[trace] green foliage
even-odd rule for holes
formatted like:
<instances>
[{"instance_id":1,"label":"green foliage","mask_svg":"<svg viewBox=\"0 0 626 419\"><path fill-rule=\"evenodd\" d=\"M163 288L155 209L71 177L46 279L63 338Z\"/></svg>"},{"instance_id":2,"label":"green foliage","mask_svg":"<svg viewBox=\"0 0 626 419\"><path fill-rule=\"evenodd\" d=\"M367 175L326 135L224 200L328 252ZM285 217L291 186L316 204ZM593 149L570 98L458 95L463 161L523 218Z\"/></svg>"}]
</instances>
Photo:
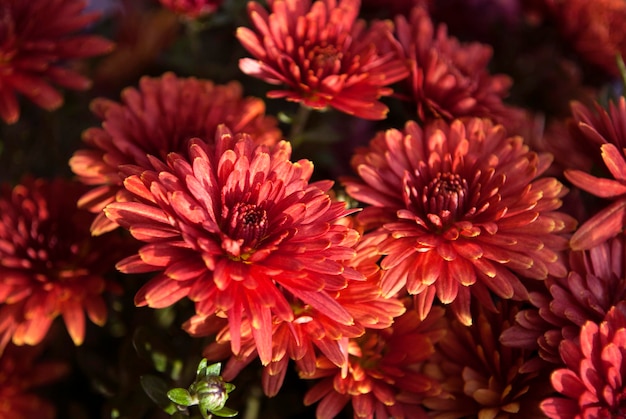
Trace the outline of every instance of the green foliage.
<instances>
[{"instance_id":1,"label":"green foliage","mask_svg":"<svg viewBox=\"0 0 626 419\"><path fill-rule=\"evenodd\" d=\"M167 391L166 395L168 399L176 405L177 409L176 414L183 412L187 412L187 407L198 405L201 414L203 418L208 419L213 415L221 417L232 417L237 416L238 412L225 406L229 393L235 389L234 385L230 383L226 383L220 375L221 367L220 363L208 365L207 359L202 359L198 366L196 378L194 382L190 385L188 389L180 388L175 388ZM151 392L155 389L155 383L152 383ZM150 393L146 390L151 397L156 400ZM163 388L159 386L159 391ZM161 393L158 394L160 399ZM167 411L171 414L175 413Z\"/></svg>"}]
</instances>

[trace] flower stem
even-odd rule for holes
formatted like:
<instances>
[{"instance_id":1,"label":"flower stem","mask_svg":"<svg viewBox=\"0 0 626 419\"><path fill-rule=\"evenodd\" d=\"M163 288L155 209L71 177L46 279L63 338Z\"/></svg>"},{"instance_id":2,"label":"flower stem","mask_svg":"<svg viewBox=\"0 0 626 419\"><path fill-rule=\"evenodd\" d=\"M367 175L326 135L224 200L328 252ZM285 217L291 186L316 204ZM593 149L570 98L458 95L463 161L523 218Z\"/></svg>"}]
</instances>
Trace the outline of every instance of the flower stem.
<instances>
[{"instance_id":1,"label":"flower stem","mask_svg":"<svg viewBox=\"0 0 626 419\"><path fill-rule=\"evenodd\" d=\"M289 139L291 143L294 148L303 142L303 133L312 110L310 107L300 104L297 112L293 119L289 135Z\"/></svg>"}]
</instances>

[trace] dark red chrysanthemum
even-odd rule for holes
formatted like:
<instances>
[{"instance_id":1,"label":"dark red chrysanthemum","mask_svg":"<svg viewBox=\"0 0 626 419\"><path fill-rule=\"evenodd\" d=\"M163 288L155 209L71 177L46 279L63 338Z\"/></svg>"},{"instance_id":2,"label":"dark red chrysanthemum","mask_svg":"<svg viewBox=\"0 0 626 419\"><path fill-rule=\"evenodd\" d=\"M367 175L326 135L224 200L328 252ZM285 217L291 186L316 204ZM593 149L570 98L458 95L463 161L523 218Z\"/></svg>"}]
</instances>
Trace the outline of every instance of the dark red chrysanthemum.
<instances>
[{"instance_id":1,"label":"dark red chrysanthemum","mask_svg":"<svg viewBox=\"0 0 626 419\"><path fill-rule=\"evenodd\" d=\"M568 170L564 172L567 179L575 185L591 194L599 197L613 200L614 202L587 220L573 235L569 245L575 250L588 249L599 244L621 232L626 224L626 99L622 96L617 104L610 103L608 112L597 103L594 112L579 103L573 103L572 108L574 120L581 134L591 143L604 162L613 179L596 177L584 171L578 170Z\"/></svg>"},{"instance_id":2,"label":"dark red chrysanthemum","mask_svg":"<svg viewBox=\"0 0 626 419\"><path fill-rule=\"evenodd\" d=\"M626 55L626 3L622 0L596 0L592 1L582 0L544 0L550 12L555 19L563 37L571 43L574 50L586 61L614 76L619 76L619 71L616 62L617 54Z\"/></svg>"},{"instance_id":3,"label":"dark red chrysanthemum","mask_svg":"<svg viewBox=\"0 0 626 419\"><path fill-rule=\"evenodd\" d=\"M106 321L107 307L101 295L107 290L119 290L118 286L104 275L114 271L115 262L129 253L123 253L129 249L118 235L107 235L97 238L91 236L89 226L94 216L86 211L76 209L76 201L86 188L81 184L60 179L52 181L25 179L23 183L12 188L5 184L0 191L0 294L0 351L11 340L18 345L35 345L43 339L55 317L62 315L68 331L75 344L80 345L84 339L85 329L85 311L92 322L101 326Z\"/></svg>"},{"instance_id":4,"label":"dark red chrysanthemum","mask_svg":"<svg viewBox=\"0 0 626 419\"><path fill-rule=\"evenodd\" d=\"M521 311L517 316L515 325L503 333L501 340L505 345L533 350L539 349L540 357L547 361L558 364L562 363L558 351L559 345L563 339L577 339L581 327L588 321L600 323L611 308L621 301L626 300L626 237L621 234L586 251L572 251L569 258L571 271L567 277L561 278L547 277L545 284L549 293L538 291L530 292L530 301L536 308Z\"/></svg>"},{"instance_id":5,"label":"dark red chrysanthemum","mask_svg":"<svg viewBox=\"0 0 626 419\"><path fill-rule=\"evenodd\" d=\"M48 361L39 361L38 358L41 352L42 347L17 347L10 345L0 358L0 419L54 419L56 415L55 408L49 401L44 399L37 394L37 388L55 382L67 374L67 365L58 362Z\"/></svg>"},{"instance_id":6,"label":"dark red chrysanthemum","mask_svg":"<svg viewBox=\"0 0 626 419\"><path fill-rule=\"evenodd\" d=\"M369 148L358 151L351 163L361 179L345 180L347 192L353 198L370 205L358 216L361 221L374 230L368 233L385 237L378 249L385 255L380 264L383 270L382 287L385 295L393 295L405 286L409 294L418 295L418 310L424 315L428 312L436 294L441 302L452 305L452 309L465 324L470 324L470 291L483 305L495 309L489 290L502 298L527 299L527 291L517 275L542 280L549 274L564 276L567 272L558 252L566 248L568 240L560 234L573 230L575 223L573 218L556 211L561 205L561 198L568 190L555 178L538 178L549 166L551 157L530 152L520 137L508 137L502 126L493 125L489 120L472 119L467 121L456 120L450 125L440 121L423 129L413 122L407 123L404 133L394 129L380 133L371 141Z\"/></svg>"},{"instance_id":7,"label":"dark red chrysanthemum","mask_svg":"<svg viewBox=\"0 0 626 419\"><path fill-rule=\"evenodd\" d=\"M405 16L396 16L396 35L399 43L398 48L409 63L411 72L408 79L412 100L416 103L417 115L422 121L434 118L443 118L448 120L464 116L491 118L503 123L509 112L501 100L508 95L511 79L504 75L491 75L487 68L493 52L489 46L478 43L461 44L456 38L448 36L446 26L442 24L435 27L425 8L417 6L412 9L409 22Z\"/></svg>"},{"instance_id":8,"label":"dark red chrysanthemum","mask_svg":"<svg viewBox=\"0 0 626 419\"><path fill-rule=\"evenodd\" d=\"M626 384L623 380L626 376L626 304L622 302L609 311L601 324L589 321L583 325L579 339L564 340L560 345L559 352L566 367L552 372L551 382L555 390L565 397L550 397L541 404L542 411L549 417L555 419L585 419L592 418L605 419L626 417Z\"/></svg>"},{"instance_id":9,"label":"dark red chrysanthemum","mask_svg":"<svg viewBox=\"0 0 626 419\"><path fill-rule=\"evenodd\" d=\"M90 128L83 133L83 140L88 148L76 151L70 161L71 168L83 183L95 186L92 190L79 200L79 206L98 214L92 227L92 232L97 235L115 228L115 224L105 217L102 210L107 204L116 200L128 200L122 185L123 179L118 168L122 165L131 164L146 168L151 168L147 155L152 155L163 159L171 152L186 153L188 140L197 137L209 142L214 139L217 126L222 123L234 132L246 132L262 143L275 144L281 136L276 119L264 115L265 105L261 99L251 97L243 98L241 85L235 81L225 85L217 85L210 81L193 78L178 78L172 73L166 73L160 78L142 77L138 89L128 88L122 92L122 104L103 98L94 100L90 108L102 121L102 127Z\"/></svg>"},{"instance_id":10,"label":"dark red chrysanthemum","mask_svg":"<svg viewBox=\"0 0 626 419\"><path fill-rule=\"evenodd\" d=\"M273 84L286 85L286 89L269 91L268 98L285 98L315 109L323 109L330 106L346 113L367 119L384 119L389 109L377 99L391 94L393 89L386 87L408 76L407 66L388 47L384 53L379 47L388 42L391 29L390 22L376 22L367 30L364 21L357 20L361 0L316 0L274 0L269 2L272 10L269 14L259 3L249 2L248 9L250 18L257 32L244 27L238 29L237 36L241 43L255 57L241 59L240 67L243 72Z\"/></svg>"},{"instance_id":11,"label":"dark red chrysanthemum","mask_svg":"<svg viewBox=\"0 0 626 419\"><path fill-rule=\"evenodd\" d=\"M294 321L286 322L274 316L273 321L273 336L272 361L263 369L263 387L266 395L273 396L277 394L283 383L289 360L294 360L300 372L306 375L314 373L316 368L316 349L323 354L326 359L342 370L348 367L348 338L356 338L362 336L366 329L384 329L392 324L394 318L404 313L405 307L399 300L382 298L378 284L381 272L376 263L379 257L374 244L363 239L356 248L357 256L347 263L366 277L365 281L348 281L346 288L336 293L333 298L354 318L354 325L340 325L324 312L314 308L296 299L290 299L290 303L294 310ZM242 349L238 355L230 357L222 373L225 380L230 381L247 365L256 358L257 353L249 319L242 319ZM202 354L208 359L218 361L230 355L230 351L224 351L225 346L230 344L231 331L226 327L218 333L216 342L208 346ZM215 316L196 315L185 324L186 330L195 336L205 336L215 333Z\"/></svg>"},{"instance_id":12,"label":"dark red chrysanthemum","mask_svg":"<svg viewBox=\"0 0 626 419\"><path fill-rule=\"evenodd\" d=\"M424 401L424 405L432 410L429 416L439 419L481 418L541 418L539 403L552 391L548 382L548 371L523 373L521 367L536 358L536 352L502 346L498 340L500 333L513 323L518 307L510 301L501 300L497 305L499 312L495 313L477 305L472 310L474 322L469 328L453 318L448 325L446 335L435 348L435 354L425 369L431 377L439 381L445 394L441 397L429 398Z\"/></svg>"},{"instance_id":13,"label":"dark red chrysanthemum","mask_svg":"<svg viewBox=\"0 0 626 419\"><path fill-rule=\"evenodd\" d=\"M202 315L217 314L228 317L233 354L240 353L243 317L248 319L260 359L265 366L272 360L273 316L285 322L294 321L296 314L290 303L291 298L322 312L339 327L354 325L354 318L334 298L335 293L345 288L349 280L363 279L363 275L345 264L356 255L353 247L359 238L357 231L337 222L351 212L342 202L332 202L328 192L333 183L329 181L309 182L313 169L312 162L305 160L290 162L291 148L284 140L273 147L255 144L248 134L234 136L223 126L216 135L215 145L209 145L198 139L190 140L187 157L177 153L169 153L166 163L150 156L153 168L125 178L125 187L139 201L110 203L105 209L107 216L129 230L134 237L148 243L140 249L139 254L121 261L117 267L125 273L161 271L136 294L135 303L157 308L168 306L186 296L195 301L197 312Z\"/></svg>"},{"instance_id":14,"label":"dark red chrysanthemum","mask_svg":"<svg viewBox=\"0 0 626 419\"><path fill-rule=\"evenodd\" d=\"M114 46L111 42L101 37L76 33L99 19L99 15L95 13L82 14L87 2L80 0L3 0L0 4L0 116L6 123L14 123L19 119L20 111L16 93L22 94L42 108L50 110L58 108L63 103L63 96L50 84L56 84L66 88L80 90L90 88L91 81L65 65L68 60L95 56L110 52Z\"/></svg>"},{"instance_id":15,"label":"dark red chrysanthemum","mask_svg":"<svg viewBox=\"0 0 626 419\"><path fill-rule=\"evenodd\" d=\"M221 3L221 0L159 0L162 5L175 13L191 19L196 19L215 12Z\"/></svg>"},{"instance_id":16,"label":"dark red chrysanthemum","mask_svg":"<svg viewBox=\"0 0 626 419\"><path fill-rule=\"evenodd\" d=\"M425 397L438 396L443 392L438 381L427 376L421 372L421 366L434 352L434 344L446 334L443 318L444 310L440 308L434 308L426 319L420 320L415 310L410 310L395 320L394 324L387 328L378 330L369 330L361 337L350 340L348 347L349 358L347 371L343 371L323 355L317 359L315 372L311 374L299 373L302 379L321 379L306 393L304 401L307 405L319 402L315 416L320 419L332 419L350 403L354 412L354 418L375 418L420 419L428 417L420 405Z\"/></svg>"}]
</instances>

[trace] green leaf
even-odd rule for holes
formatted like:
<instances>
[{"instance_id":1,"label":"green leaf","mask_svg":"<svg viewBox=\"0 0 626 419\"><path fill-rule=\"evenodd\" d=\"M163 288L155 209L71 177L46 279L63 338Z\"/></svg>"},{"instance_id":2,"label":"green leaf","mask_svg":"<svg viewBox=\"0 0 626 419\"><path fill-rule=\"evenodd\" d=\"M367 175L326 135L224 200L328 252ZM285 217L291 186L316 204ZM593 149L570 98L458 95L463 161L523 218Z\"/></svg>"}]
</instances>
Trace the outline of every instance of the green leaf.
<instances>
[{"instance_id":1,"label":"green leaf","mask_svg":"<svg viewBox=\"0 0 626 419\"><path fill-rule=\"evenodd\" d=\"M192 397L186 389L180 388L175 388L167 391L167 396L170 400L179 405L185 406L189 406L193 405L197 403L197 398Z\"/></svg>"},{"instance_id":2,"label":"green leaf","mask_svg":"<svg viewBox=\"0 0 626 419\"><path fill-rule=\"evenodd\" d=\"M144 375L140 377L140 381L141 385L148 397L154 401L159 407L164 409L170 405L171 405L170 401L167 395L169 389L167 383L162 379L156 376L152 375Z\"/></svg>"},{"instance_id":3,"label":"green leaf","mask_svg":"<svg viewBox=\"0 0 626 419\"><path fill-rule=\"evenodd\" d=\"M210 412L213 414L220 417L227 417L227 418L231 417L235 417L238 413L238 411L236 411L227 407L224 407L220 409L215 411Z\"/></svg>"},{"instance_id":4,"label":"green leaf","mask_svg":"<svg viewBox=\"0 0 626 419\"><path fill-rule=\"evenodd\" d=\"M204 370L207 368L207 364L208 362L206 358L203 358L200 362L197 369L197 376L200 376L202 372L203 375L204 374Z\"/></svg>"},{"instance_id":5,"label":"green leaf","mask_svg":"<svg viewBox=\"0 0 626 419\"><path fill-rule=\"evenodd\" d=\"M206 370L205 375L208 376L218 376L220 375L221 367L221 363L217 363L207 366L206 367L206 362L205 362L205 366ZM206 359L203 359L203 361L206 361Z\"/></svg>"}]
</instances>

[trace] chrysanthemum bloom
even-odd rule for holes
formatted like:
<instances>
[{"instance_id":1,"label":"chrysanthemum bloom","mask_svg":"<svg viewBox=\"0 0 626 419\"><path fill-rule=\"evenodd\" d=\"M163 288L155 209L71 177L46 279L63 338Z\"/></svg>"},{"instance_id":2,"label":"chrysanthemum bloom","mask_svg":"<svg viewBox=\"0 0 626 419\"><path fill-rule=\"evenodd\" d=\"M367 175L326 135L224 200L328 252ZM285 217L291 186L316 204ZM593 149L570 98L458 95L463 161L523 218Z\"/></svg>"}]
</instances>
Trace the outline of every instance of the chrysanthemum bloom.
<instances>
[{"instance_id":1,"label":"chrysanthemum bloom","mask_svg":"<svg viewBox=\"0 0 626 419\"><path fill-rule=\"evenodd\" d=\"M215 12L221 3L221 0L159 0L162 5L175 13L191 19L195 19Z\"/></svg>"},{"instance_id":2,"label":"chrysanthemum bloom","mask_svg":"<svg viewBox=\"0 0 626 419\"><path fill-rule=\"evenodd\" d=\"M35 345L43 339L55 317L62 315L68 331L75 344L80 345L83 341L85 333L85 313L94 324L103 325L107 316L107 308L102 295L106 290L118 291L119 287L104 275L115 272L114 263L128 254L128 247L119 235L107 235L97 238L92 237L88 229L94 215L76 208L76 200L86 189L82 184L60 179L50 181L29 179L12 188L4 184L0 190L0 317L0 353L10 339L17 345Z\"/></svg>"},{"instance_id":3,"label":"chrysanthemum bloom","mask_svg":"<svg viewBox=\"0 0 626 419\"><path fill-rule=\"evenodd\" d=\"M34 418L45 419L52 419L56 417L54 406L48 401L42 398L36 393L38 387L53 383L66 375L68 369L66 365L59 362L47 361L38 361L38 357L41 352L41 347L29 348L9 346L0 358L0 419L30 419Z\"/></svg>"},{"instance_id":4,"label":"chrysanthemum bloom","mask_svg":"<svg viewBox=\"0 0 626 419\"><path fill-rule=\"evenodd\" d=\"M461 44L456 38L448 36L446 26L440 23L436 28L424 7L415 6L412 11L408 22L405 16L396 16L396 35L398 42L397 47L409 63L411 72L407 80L410 87L410 98L416 105L417 115L422 121L434 118L442 118L449 120L463 116L488 117L504 123L504 118L508 116L508 110L501 100L508 95L511 79L504 75L491 75L486 68L493 53L489 46L479 43Z\"/></svg>"},{"instance_id":5,"label":"chrysanthemum bloom","mask_svg":"<svg viewBox=\"0 0 626 419\"><path fill-rule=\"evenodd\" d=\"M490 290L501 298L527 299L527 292L518 275L535 279L545 279L547 275L564 276L567 272L558 252L566 248L568 240L561 235L573 229L575 221L572 217L556 211L561 205L561 198L568 190L555 178L538 178L550 166L551 156L532 153L519 137L508 137L503 127L481 119L471 119L466 121L456 120L449 125L441 121L421 128L413 121L408 122L403 132L393 129L378 134L366 149L359 150L351 162L360 179L345 179L347 193L355 199L370 205L357 217L373 231L366 233L385 236L378 249L385 255L381 262L383 294L392 296L405 286L409 294L418 295L418 309L423 316L428 313L436 294L441 302L448 304L464 324L471 324L470 293L477 297L481 304L494 309Z\"/></svg>"},{"instance_id":6,"label":"chrysanthemum bloom","mask_svg":"<svg viewBox=\"0 0 626 419\"><path fill-rule=\"evenodd\" d=\"M285 98L315 109L335 108L342 112L367 119L384 119L388 111L387 107L378 100L381 96L388 96L393 92L388 86L408 76L406 64L387 46L385 53L379 48L388 42L392 22L375 22L368 30L364 21L357 20L361 0L317 0L312 4L310 0L274 0L269 3L273 12L269 13L257 2L249 2L248 9L250 18L256 28L256 32L244 27L237 29L237 37L242 44L254 57L241 59L239 66L243 72L272 84L286 85L286 89L269 91L267 95L271 98Z\"/></svg>"},{"instance_id":7,"label":"chrysanthemum bloom","mask_svg":"<svg viewBox=\"0 0 626 419\"><path fill-rule=\"evenodd\" d=\"M82 0L3 0L0 4L0 56L2 57L0 67L0 117L7 123L14 123L19 119L20 111L16 93L22 94L39 106L48 110L54 110L62 104L64 97L50 84L56 84L69 89L84 90L91 86L90 80L66 66L68 60L97 56L111 51L114 45L102 37L76 33L99 19L99 13L82 14L86 2Z\"/></svg>"},{"instance_id":8,"label":"chrysanthemum bloom","mask_svg":"<svg viewBox=\"0 0 626 419\"><path fill-rule=\"evenodd\" d=\"M559 350L566 367L553 372L551 377L552 387L565 397L552 397L545 400L541 405L542 410L548 417L556 419L621 418L626 417L626 386L624 382L626 375L626 304L622 302L609 311L605 319L599 324L592 321L586 322L582 327L579 339L565 340L560 344Z\"/></svg>"},{"instance_id":9,"label":"chrysanthemum bloom","mask_svg":"<svg viewBox=\"0 0 626 419\"><path fill-rule=\"evenodd\" d=\"M340 327L355 324L352 316L333 298L335 293L345 288L348 281L362 279L363 275L344 264L356 255L353 247L360 237L356 231L336 222L352 212L341 202L332 202L327 192L333 186L331 181L309 182L314 165L308 160L290 162L291 148L284 140L273 147L255 144L248 134L234 136L223 126L216 135L215 144L210 146L198 139L190 140L188 157L171 152L165 162L149 157L154 169L126 177L125 188L137 197L138 202L114 202L104 208L107 216L129 230L134 237L148 243L140 249L139 254L119 262L117 268L126 273L161 271L136 294L135 304L157 308L166 307L187 296L196 302L197 312L205 315L217 313L228 318L232 353L240 353L242 317L248 317L254 339L262 364L266 365L272 360L273 316L290 323L296 317L287 297L287 294L324 313Z\"/></svg>"},{"instance_id":10,"label":"chrysanthemum bloom","mask_svg":"<svg viewBox=\"0 0 626 419\"><path fill-rule=\"evenodd\" d=\"M626 125L626 99L622 96L616 104L610 103L608 112L596 103L595 112L578 103L572 103L572 113L579 130L595 147L613 179L607 178L600 178L580 170L568 170L564 172L566 178L576 186L598 197L615 201L601 210L580 226L571 238L570 245L572 249L579 250L588 249L599 244L621 232L626 224Z\"/></svg>"},{"instance_id":11,"label":"chrysanthemum bloom","mask_svg":"<svg viewBox=\"0 0 626 419\"><path fill-rule=\"evenodd\" d=\"M102 127L93 127L83 132L83 140L88 148L76 151L70 161L70 166L81 182L95 187L79 200L79 206L98 214L92 226L92 232L97 235L114 229L117 225L106 218L102 212L105 205L116 200L122 201L129 198L123 188L123 177L118 169L120 165L131 164L146 168L152 167L147 156L152 155L163 159L171 152L186 153L188 140L196 136L210 142L214 139L217 126L223 123L234 132L247 132L260 142L274 145L281 135L275 119L264 115L265 105L261 99L251 97L243 98L241 85L235 81L225 85L217 85L210 81L193 78L178 78L172 73L165 73L161 78L142 77L138 89L128 88L122 92L122 104L103 98L93 100L91 109L102 121Z\"/></svg>"},{"instance_id":12,"label":"chrysanthemum bloom","mask_svg":"<svg viewBox=\"0 0 626 419\"><path fill-rule=\"evenodd\" d=\"M540 372L524 373L519 369L536 357L536 352L502 346L498 340L500 333L512 323L518 307L511 301L500 300L498 304L499 313L490 312L480 305L471 310L474 315L474 323L469 327L462 324L455 319L451 320L445 336L435 348L436 354L425 368L429 375L440 382L443 390L448 397L427 398L423 404L433 411L429 414L436 419L477 418L542 418L539 404L552 390L548 382L548 371Z\"/></svg>"},{"instance_id":13,"label":"chrysanthemum bloom","mask_svg":"<svg viewBox=\"0 0 626 419\"><path fill-rule=\"evenodd\" d=\"M287 323L273 316L273 337L272 360L263 370L263 387L266 395L273 396L277 394L283 383L289 360L294 360L300 372L306 375L314 374L316 367L316 357L318 352L322 353L326 359L338 368L345 369L348 365L348 339L362 336L366 329L384 329L392 324L394 318L405 312L404 304L395 298L382 298L378 284L380 271L376 263L379 255L372 243L364 240L356 247L357 255L347 264L366 276L366 281L349 281L346 288L336 293L334 298L354 319L354 325L340 325L326 314L294 298L289 299L294 311L294 320ZM231 356L222 373L226 381L234 379L241 370L258 356L249 319L243 319L241 329L242 349L238 355ZM224 354L224 349L230 342L231 330L227 327L218 333L216 341L205 349L203 357L218 361L230 356L230 349ZM185 328L194 336L205 336L215 333L214 327L215 317L197 315L185 324Z\"/></svg>"},{"instance_id":14,"label":"chrysanthemum bloom","mask_svg":"<svg viewBox=\"0 0 626 419\"><path fill-rule=\"evenodd\" d=\"M570 41L573 48L584 60L600 68L610 75L619 76L619 71L616 62L617 54L626 55L626 3L621 0L598 0L591 2L584 0L545 0L549 10L557 22L560 32L566 40Z\"/></svg>"},{"instance_id":15,"label":"chrysanthemum bloom","mask_svg":"<svg viewBox=\"0 0 626 419\"><path fill-rule=\"evenodd\" d=\"M566 278L548 277L545 282L548 291L535 291L530 293L530 302L537 308L523 310L516 316L516 324L502 334L501 340L505 345L539 351L541 358L550 363L562 364L558 349L562 339L577 339L581 328L588 320L600 323L611 308L621 301L626 300L626 237L621 234L586 251L572 251L569 258L571 270Z\"/></svg>"},{"instance_id":16,"label":"chrysanthemum bloom","mask_svg":"<svg viewBox=\"0 0 626 419\"><path fill-rule=\"evenodd\" d=\"M426 319L420 320L416 312L412 310L397 318L392 326L384 329L366 331L365 335L356 339L350 339L348 347L349 358L347 371L343 371L323 355L317 359L315 372L311 374L299 373L302 379L321 379L306 393L304 401L307 406L319 401L315 417L322 419L332 419L350 403L354 412L354 418L382 418L409 419L428 417L420 405L424 397L437 396L442 392L438 382L420 372L422 363L434 353L434 345L445 333L444 310L439 307L433 310Z\"/></svg>"}]
</instances>

